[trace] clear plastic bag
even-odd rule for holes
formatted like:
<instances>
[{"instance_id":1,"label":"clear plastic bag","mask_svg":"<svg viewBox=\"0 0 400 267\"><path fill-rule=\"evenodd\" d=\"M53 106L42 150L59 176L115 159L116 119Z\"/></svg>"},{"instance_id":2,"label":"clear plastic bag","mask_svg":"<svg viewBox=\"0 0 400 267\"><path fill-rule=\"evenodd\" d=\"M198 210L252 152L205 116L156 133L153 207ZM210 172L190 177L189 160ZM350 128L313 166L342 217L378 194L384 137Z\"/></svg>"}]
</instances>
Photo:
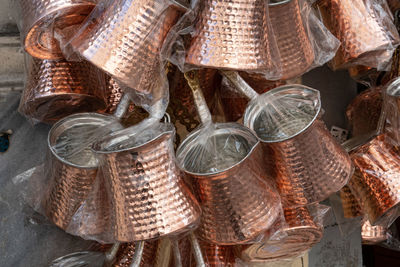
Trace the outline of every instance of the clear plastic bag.
<instances>
[{"instance_id":1,"label":"clear plastic bag","mask_svg":"<svg viewBox=\"0 0 400 267\"><path fill-rule=\"evenodd\" d=\"M386 70L389 66L390 60L394 51L399 44L400 40L399 35L393 22L393 18L391 14L387 12L388 10L386 1L376 0L359 0L355 1L345 0L318 0L316 3L321 13L325 26L340 40L341 45L335 57L331 62L331 66L334 70L346 68L359 65L363 65L381 70Z\"/></svg>"}]
</instances>

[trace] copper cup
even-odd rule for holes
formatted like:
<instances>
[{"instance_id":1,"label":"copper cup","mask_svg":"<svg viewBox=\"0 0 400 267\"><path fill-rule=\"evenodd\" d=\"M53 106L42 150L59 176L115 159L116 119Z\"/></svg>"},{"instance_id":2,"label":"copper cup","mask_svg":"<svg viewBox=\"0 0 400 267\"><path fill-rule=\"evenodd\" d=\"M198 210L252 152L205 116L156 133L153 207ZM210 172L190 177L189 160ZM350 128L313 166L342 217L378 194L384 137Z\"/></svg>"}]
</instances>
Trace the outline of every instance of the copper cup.
<instances>
[{"instance_id":1,"label":"copper cup","mask_svg":"<svg viewBox=\"0 0 400 267\"><path fill-rule=\"evenodd\" d=\"M398 34L394 32L386 33L390 29L386 29L373 9L373 5L363 0L319 0L317 3L321 12L325 26L341 41L341 45L336 55L332 61L333 69L345 68L351 65L356 60L361 60L370 57L374 58L388 48L392 46L392 41L390 36L395 36Z\"/></svg>"},{"instance_id":2,"label":"copper cup","mask_svg":"<svg viewBox=\"0 0 400 267\"><path fill-rule=\"evenodd\" d=\"M362 215L362 211L360 205L348 186L344 186L340 192L340 196L341 198L344 215L345 218L351 218L358 217Z\"/></svg>"},{"instance_id":3,"label":"copper cup","mask_svg":"<svg viewBox=\"0 0 400 267\"><path fill-rule=\"evenodd\" d=\"M90 149L90 144L93 140L95 134L105 133L120 128L119 123L112 117L94 113L81 113L72 115L57 122L51 129L48 136L49 157L47 163L48 168L46 172L47 179L49 180L49 191L43 202L46 216L54 223L61 228L65 230L69 225L73 216L84 201L86 200L93 188L93 184L97 175L98 161L95 155Z\"/></svg>"},{"instance_id":4,"label":"copper cup","mask_svg":"<svg viewBox=\"0 0 400 267\"><path fill-rule=\"evenodd\" d=\"M62 118L75 113L96 111L105 108L106 104L104 96L105 80L104 74L88 62L68 62L64 60L54 61L33 59L30 66L25 89L21 98L20 107L20 111L26 115L45 122L54 122Z\"/></svg>"},{"instance_id":5,"label":"copper cup","mask_svg":"<svg viewBox=\"0 0 400 267\"><path fill-rule=\"evenodd\" d=\"M301 206L321 201L333 193L340 190L348 181L352 174L353 168L349 156L330 134L323 121L319 118L321 106L319 91L300 85L288 85L276 88L260 96L249 103L244 116L244 124L255 132L262 143L265 153L266 166L276 179L284 207Z\"/></svg>"},{"instance_id":6,"label":"copper cup","mask_svg":"<svg viewBox=\"0 0 400 267\"><path fill-rule=\"evenodd\" d=\"M186 63L207 68L219 68L239 70L262 70L271 67L271 55L269 49L270 45L268 41L268 26L266 12L266 2L261 0L253 0L245 1L231 0L225 1L219 0L215 1L209 0L199 1L199 8L195 22L194 21L195 31L191 43L186 55Z\"/></svg>"},{"instance_id":7,"label":"copper cup","mask_svg":"<svg viewBox=\"0 0 400 267\"><path fill-rule=\"evenodd\" d=\"M86 17L93 9L97 2L96 0L51 0L47 1L37 0L20 0L21 7L22 29L22 33L24 37L23 43L27 52L35 58L55 60L64 58L58 42L54 37L55 32L62 34L65 31L71 31L81 24Z\"/></svg>"},{"instance_id":8,"label":"copper cup","mask_svg":"<svg viewBox=\"0 0 400 267\"><path fill-rule=\"evenodd\" d=\"M349 105L346 110L346 116L352 127L352 136L358 136L366 134L372 131L377 130L378 126L378 122L381 115L383 100L382 89L380 86L375 88L371 88L363 92L356 97Z\"/></svg>"},{"instance_id":9,"label":"copper cup","mask_svg":"<svg viewBox=\"0 0 400 267\"><path fill-rule=\"evenodd\" d=\"M200 216L200 209L197 202L183 181L181 173L176 166L173 147L174 130L172 124L163 124L155 130L149 129L148 133L153 135L146 136L146 142L137 140L133 137L128 138L125 131L115 133L94 145L94 149L100 157L102 163L101 168L104 175L111 200L111 233L116 241L127 242L151 239L166 235L183 231L196 224Z\"/></svg>"},{"instance_id":10,"label":"copper cup","mask_svg":"<svg viewBox=\"0 0 400 267\"><path fill-rule=\"evenodd\" d=\"M210 242L222 245L237 244L247 242L270 227L277 217L280 209L279 196L271 186L266 182L269 178L262 165L262 150L259 143L253 133L247 128L235 123L221 123L212 125L212 130L204 132L202 128L190 134L177 149L177 159L180 166L185 172L190 180L201 204L203 213L198 231L199 237ZM216 159L214 153L219 152ZM211 147L213 151L207 151Z\"/></svg>"},{"instance_id":11,"label":"copper cup","mask_svg":"<svg viewBox=\"0 0 400 267\"><path fill-rule=\"evenodd\" d=\"M237 250L238 254L244 261L255 262L269 261L296 257L304 253L320 241L323 235L323 229L315 224L311 215L306 207L299 207L297 208L284 208L284 217L286 222L286 226L278 226L279 231L282 235L280 239L266 241L265 243L257 243L250 245L239 246Z\"/></svg>"},{"instance_id":12,"label":"copper cup","mask_svg":"<svg viewBox=\"0 0 400 267\"><path fill-rule=\"evenodd\" d=\"M143 93L149 93L155 88L159 87L162 81L161 77L162 69L160 55L160 51L166 36L168 32L178 18L178 10L173 6L169 5L167 1L159 0L155 1L151 0L118 0L116 1L110 1L110 5L100 12L99 16L95 18L91 18L81 30L75 35L71 41L72 48L86 59L112 76L127 86Z\"/></svg>"},{"instance_id":13,"label":"copper cup","mask_svg":"<svg viewBox=\"0 0 400 267\"><path fill-rule=\"evenodd\" d=\"M213 267L234 267L235 265L235 256L233 252L233 246L223 246L203 241L200 244L201 249L204 259L206 266ZM193 267L196 264L192 264Z\"/></svg>"},{"instance_id":14,"label":"copper cup","mask_svg":"<svg viewBox=\"0 0 400 267\"><path fill-rule=\"evenodd\" d=\"M301 75L309 70L314 61L315 56L312 45L309 39L307 31L303 23L298 0L272 0L269 4L269 14L272 26L279 50L282 67L282 80L292 79Z\"/></svg>"},{"instance_id":15,"label":"copper cup","mask_svg":"<svg viewBox=\"0 0 400 267\"><path fill-rule=\"evenodd\" d=\"M358 148L351 153L352 160L355 166L355 172L349 183L349 186L352 192L358 200L363 210L368 216L369 221L374 225L385 223L392 219L395 214L400 202L399 182L400 176L400 167L399 148L387 143L385 135L379 135L366 144Z\"/></svg>"},{"instance_id":16,"label":"copper cup","mask_svg":"<svg viewBox=\"0 0 400 267\"><path fill-rule=\"evenodd\" d=\"M361 233L362 240L362 244L367 245L372 245L385 241L388 237L386 228L380 225L372 226L369 220L365 220L362 224Z\"/></svg>"},{"instance_id":17,"label":"copper cup","mask_svg":"<svg viewBox=\"0 0 400 267\"><path fill-rule=\"evenodd\" d=\"M108 266L117 267L130 267L133 260L134 255L135 251L135 243L122 243L117 253L114 261ZM145 267L154 266L155 259L157 250L157 246L158 242L156 241L147 241L144 246L141 261L139 267Z\"/></svg>"}]
</instances>

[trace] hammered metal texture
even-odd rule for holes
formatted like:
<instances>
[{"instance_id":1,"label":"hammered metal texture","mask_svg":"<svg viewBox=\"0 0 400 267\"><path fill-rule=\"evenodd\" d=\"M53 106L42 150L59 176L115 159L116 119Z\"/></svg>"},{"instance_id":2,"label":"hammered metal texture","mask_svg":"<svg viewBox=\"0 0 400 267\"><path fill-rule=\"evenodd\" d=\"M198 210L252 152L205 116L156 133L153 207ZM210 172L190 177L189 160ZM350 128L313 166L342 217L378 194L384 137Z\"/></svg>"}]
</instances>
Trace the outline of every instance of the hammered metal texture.
<instances>
[{"instance_id":1,"label":"hammered metal texture","mask_svg":"<svg viewBox=\"0 0 400 267\"><path fill-rule=\"evenodd\" d=\"M225 118L229 121L236 121L240 119L243 115L249 100L241 94L231 82L223 77L219 93L220 98L224 112ZM250 86L256 91L261 94L266 92L281 85L283 85L283 81L269 81L262 77L261 75L244 73L244 72L240 74Z\"/></svg>"},{"instance_id":2,"label":"hammered metal texture","mask_svg":"<svg viewBox=\"0 0 400 267\"><path fill-rule=\"evenodd\" d=\"M25 89L21 98L20 111L26 115L38 120L46 122L54 122L73 113L97 111L106 107L104 94L105 82L105 77L100 71L91 64L85 61L79 62L68 62L64 60L54 61L33 59L29 68L29 73L27 77Z\"/></svg>"},{"instance_id":3,"label":"hammered metal texture","mask_svg":"<svg viewBox=\"0 0 400 267\"><path fill-rule=\"evenodd\" d=\"M276 240L270 240L262 244L258 243L250 245L241 246L239 250L239 256L244 260L254 262L272 260L276 260L296 257L304 253L320 241L323 235L323 229L315 224L307 208L303 207L299 207L297 208L284 208L284 216L287 226L281 226L278 228L280 233L282 233L282 237Z\"/></svg>"},{"instance_id":4,"label":"hammered metal texture","mask_svg":"<svg viewBox=\"0 0 400 267\"><path fill-rule=\"evenodd\" d=\"M355 172L349 183L349 186L352 192L359 201L363 211L367 214L370 222L374 225L386 222L386 217L392 216L391 212L400 202L400 189L399 185L400 177L400 167L399 148L392 146L386 142L384 135L379 135L368 143L359 148L351 153L352 160L355 166Z\"/></svg>"},{"instance_id":5,"label":"hammered metal texture","mask_svg":"<svg viewBox=\"0 0 400 267\"><path fill-rule=\"evenodd\" d=\"M234 267L235 265L235 257L233 251L233 247L231 246L223 246L207 242L202 241L200 244L201 249L206 266L213 267ZM196 266L194 260L192 266Z\"/></svg>"},{"instance_id":6,"label":"hammered metal texture","mask_svg":"<svg viewBox=\"0 0 400 267\"><path fill-rule=\"evenodd\" d=\"M135 250L135 243L122 243L117 253L116 257L114 261L111 265L111 267L130 267L132 262ZM158 241L146 241L143 250L142 259L139 266L142 267L150 267L154 266L155 257L156 255Z\"/></svg>"},{"instance_id":7,"label":"hammered metal texture","mask_svg":"<svg viewBox=\"0 0 400 267\"><path fill-rule=\"evenodd\" d=\"M380 118L382 109L383 102L382 87L377 87L366 90L357 96L349 105L346 110L346 115L349 122L352 127L352 136L358 136L369 133L374 130L377 130L379 118Z\"/></svg>"},{"instance_id":8,"label":"hammered metal texture","mask_svg":"<svg viewBox=\"0 0 400 267\"><path fill-rule=\"evenodd\" d=\"M148 93L159 87L162 80L161 76L163 71L160 60L160 51L166 36L168 32L178 18L178 11L166 1L160 0L118 0L116 1L110 1L110 5L96 18L91 21L72 39L71 45L79 54L98 67L102 69L127 86L143 93Z\"/></svg>"},{"instance_id":9,"label":"hammered metal texture","mask_svg":"<svg viewBox=\"0 0 400 267\"><path fill-rule=\"evenodd\" d=\"M361 231L362 243L362 244L367 245L372 245L385 241L388 237L386 228L382 226L376 225L378 226L372 226L369 220L365 220L362 225Z\"/></svg>"},{"instance_id":10,"label":"hammered metal texture","mask_svg":"<svg viewBox=\"0 0 400 267\"><path fill-rule=\"evenodd\" d=\"M62 34L64 30L71 32L78 27L94 7L97 1L93 0L20 0L22 19L22 33L25 50L34 57L42 59L49 59L54 60L63 58L59 43L54 37L55 32Z\"/></svg>"},{"instance_id":11,"label":"hammered metal texture","mask_svg":"<svg viewBox=\"0 0 400 267\"><path fill-rule=\"evenodd\" d=\"M279 212L279 195L264 181L269 179L262 166L262 150L259 142L249 156L238 164L227 170L218 173L206 175L195 174L187 172L201 205L203 211L200 225L197 231L200 238L221 245L228 245L244 243L250 240L270 227L278 216Z\"/></svg>"},{"instance_id":12,"label":"hammered metal texture","mask_svg":"<svg viewBox=\"0 0 400 267\"><path fill-rule=\"evenodd\" d=\"M93 188L93 184L97 175L97 162L93 153L88 149L84 147L77 153L69 153L80 146L85 142L89 142L84 138L92 138L88 136L83 136L73 144L64 142L65 138L70 138L70 135L76 133L76 129L83 131L92 131L114 121L111 117L92 113L83 113L85 114L74 115L64 119L55 124L50 131L48 139L49 147L47 166L45 174L50 184L48 186L48 194L44 197L43 202L46 216L56 225L65 230L69 225L73 216L83 202L89 195Z\"/></svg>"},{"instance_id":13,"label":"hammered metal texture","mask_svg":"<svg viewBox=\"0 0 400 267\"><path fill-rule=\"evenodd\" d=\"M364 0L319 0L317 3L321 12L325 26L332 32L341 43L338 51L331 63L334 69L344 68L350 65L356 60L368 57L375 57L379 50L386 50L386 48L391 46L391 41L380 19L372 8L373 4L368 3Z\"/></svg>"},{"instance_id":14,"label":"hammered metal texture","mask_svg":"<svg viewBox=\"0 0 400 267\"><path fill-rule=\"evenodd\" d=\"M266 13L266 2L261 0L250 0L246 1L234 0L205 0L199 2L199 8L195 22L194 21L195 29L194 36L186 55L186 62L198 66L212 68L220 68L238 70L259 70L268 69L271 65L271 55L269 50L268 35L268 29Z\"/></svg>"},{"instance_id":15,"label":"hammered metal texture","mask_svg":"<svg viewBox=\"0 0 400 267\"><path fill-rule=\"evenodd\" d=\"M106 96L107 102L107 106L104 112L110 114L114 113L118 105L121 100L123 95L123 91L121 87L118 83L117 81L112 78L108 78L110 79L107 79Z\"/></svg>"},{"instance_id":16,"label":"hammered metal texture","mask_svg":"<svg viewBox=\"0 0 400 267\"><path fill-rule=\"evenodd\" d=\"M107 181L112 204L112 233L115 239L122 242L130 242L140 240L146 240L186 230L197 222L200 216L200 209L196 200L182 180L181 173L176 165L173 148L173 132L166 132L156 139L138 147L114 152L110 151L102 155L102 170Z\"/></svg>"},{"instance_id":17,"label":"hammered metal texture","mask_svg":"<svg viewBox=\"0 0 400 267\"><path fill-rule=\"evenodd\" d=\"M302 20L299 4L299 0L282 1L274 1L269 4L269 14L277 45L279 49L282 71L282 80L291 79L300 76L309 70L315 59L313 48Z\"/></svg>"},{"instance_id":18,"label":"hammered metal texture","mask_svg":"<svg viewBox=\"0 0 400 267\"><path fill-rule=\"evenodd\" d=\"M351 218L358 217L362 215L362 211L360 205L348 186L344 186L340 192L341 202L342 200L342 206L345 218Z\"/></svg>"},{"instance_id":19,"label":"hammered metal texture","mask_svg":"<svg viewBox=\"0 0 400 267\"><path fill-rule=\"evenodd\" d=\"M285 207L303 206L321 201L338 191L347 183L353 172L353 167L349 156L332 136L322 121L318 118L302 133L290 139L280 142L263 143L264 152L267 165L270 169L276 179L282 200Z\"/></svg>"}]
</instances>

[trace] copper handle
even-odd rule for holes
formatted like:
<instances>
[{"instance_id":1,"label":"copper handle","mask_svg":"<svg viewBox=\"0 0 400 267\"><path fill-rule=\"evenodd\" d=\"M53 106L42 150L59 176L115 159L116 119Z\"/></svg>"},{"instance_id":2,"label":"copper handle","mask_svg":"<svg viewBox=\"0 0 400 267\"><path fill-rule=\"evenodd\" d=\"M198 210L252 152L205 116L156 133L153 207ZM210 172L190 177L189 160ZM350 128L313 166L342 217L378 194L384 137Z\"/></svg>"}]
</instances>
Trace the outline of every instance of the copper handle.
<instances>
[{"instance_id":1,"label":"copper handle","mask_svg":"<svg viewBox=\"0 0 400 267\"><path fill-rule=\"evenodd\" d=\"M220 73L224 76L234 85L235 85L238 90L248 98L250 99L254 99L258 97L259 95L245 80L241 77L237 71L234 71L220 70Z\"/></svg>"}]
</instances>

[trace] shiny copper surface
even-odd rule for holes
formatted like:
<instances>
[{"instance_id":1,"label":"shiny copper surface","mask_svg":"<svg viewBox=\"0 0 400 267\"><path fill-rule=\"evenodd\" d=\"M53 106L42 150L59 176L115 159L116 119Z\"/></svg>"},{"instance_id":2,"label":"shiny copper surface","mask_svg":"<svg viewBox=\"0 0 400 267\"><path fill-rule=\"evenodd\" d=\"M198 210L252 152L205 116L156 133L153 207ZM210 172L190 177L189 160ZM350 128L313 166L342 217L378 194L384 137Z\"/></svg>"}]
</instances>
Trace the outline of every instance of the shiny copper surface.
<instances>
[{"instance_id":1,"label":"shiny copper surface","mask_svg":"<svg viewBox=\"0 0 400 267\"><path fill-rule=\"evenodd\" d=\"M107 85L106 92L107 106L105 111L103 112L110 114L114 113L118 105L121 100L123 95L123 91L122 88L115 79L111 78L107 79Z\"/></svg>"},{"instance_id":2,"label":"shiny copper surface","mask_svg":"<svg viewBox=\"0 0 400 267\"><path fill-rule=\"evenodd\" d=\"M118 251L115 259L111 265L113 267L130 267L133 257L135 250L135 243L122 243ZM145 245L143 250L142 259L139 266L142 267L147 267L154 266L155 257L156 255L158 241L146 241Z\"/></svg>"},{"instance_id":3,"label":"shiny copper surface","mask_svg":"<svg viewBox=\"0 0 400 267\"><path fill-rule=\"evenodd\" d=\"M362 225L361 234L362 240L362 244L367 245L371 245L379 243L385 241L388 237L386 228L380 225L372 226L369 220L365 220Z\"/></svg>"},{"instance_id":4,"label":"shiny copper surface","mask_svg":"<svg viewBox=\"0 0 400 267\"><path fill-rule=\"evenodd\" d=\"M278 239L266 241L265 243L254 243L256 244L242 246L238 249L239 255L243 260L253 262L275 260L296 257L304 253L321 240L323 233L323 229L315 224L307 208L303 207L299 207L297 208L284 208L284 217L287 225L280 227L279 232L282 233L282 237Z\"/></svg>"},{"instance_id":5,"label":"shiny copper surface","mask_svg":"<svg viewBox=\"0 0 400 267\"><path fill-rule=\"evenodd\" d=\"M383 101L382 88L380 87L375 87L364 91L357 96L349 105L346 110L346 116L352 127L352 135L357 136L362 135L377 129L379 120L381 113Z\"/></svg>"},{"instance_id":6,"label":"shiny copper surface","mask_svg":"<svg viewBox=\"0 0 400 267\"><path fill-rule=\"evenodd\" d=\"M276 88L261 95L259 99L250 103L246 110L244 118L244 124L255 131L263 146L265 155L264 156L267 168L276 181L282 198L282 202L285 207L301 206L321 201L333 193L340 190L348 181L352 174L353 170L352 164L349 156L332 136L320 118L320 100L318 91L301 85L287 85Z\"/></svg>"},{"instance_id":7,"label":"shiny copper surface","mask_svg":"<svg viewBox=\"0 0 400 267\"><path fill-rule=\"evenodd\" d=\"M45 213L50 220L62 229L67 229L75 213L83 202L89 195L93 188L93 184L97 175L98 162L95 156L91 151L89 147L84 147L82 143L90 142L92 135L72 136L79 132L92 132L101 127L116 122L112 117L93 113L84 113L70 116L56 123L49 132L48 141L49 149L46 173L49 182L48 193L45 197L43 202L45 209ZM71 138L76 138L74 142L66 142Z\"/></svg>"},{"instance_id":8,"label":"shiny copper surface","mask_svg":"<svg viewBox=\"0 0 400 267\"><path fill-rule=\"evenodd\" d=\"M340 196L341 198L344 215L345 218L351 218L358 217L362 215L362 211L360 205L348 186L344 186L340 192Z\"/></svg>"},{"instance_id":9,"label":"shiny copper surface","mask_svg":"<svg viewBox=\"0 0 400 267\"><path fill-rule=\"evenodd\" d=\"M282 80L292 79L299 76L308 71L313 63L315 58L313 49L305 28L302 19L298 0L275 0L269 2L269 15L276 40L278 45L282 69Z\"/></svg>"},{"instance_id":10,"label":"shiny copper surface","mask_svg":"<svg viewBox=\"0 0 400 267\"><path fill-rule=\"evenodd\" d=\"M174 133L172 125L166 125L168 130L144 144L124 144L121 148L119 143L114 147L102 147L102 144L96 144L95 149L102 159L102 164L101 168L108 183L107 186L112 203L111 220L112 225L110 230L115 239L122 242L130 242L140 240L146 240L186 230L197 222L200 216L200 210L197 202L184 183L180 172L176 165L173 148L173 141ZM117 132L111 139L125 136L122 132L120 137Z\"/></svg>"},{"instance_id":11,"label":"shiny copper surface","mask_svg":"<svg viewBox=\"0 0 400 267\"><path fill-rule=\"evenodd\" d=\"M82 23L82 22L94 7L97 1L95 0L50 0L46 1L38 0L20 0L22 19L22 34L24 37L23 43L27 52L34 57L42 59L49 59L54 60L63 58L59 43L54 37L55 32L61 33L65 30L71 31Z\"/></svg>"},{"instance_id":12,"label":"shiny copper surface","mask_svg":"<svg viewBox=\"0 0 400 267\"><path fill-rule=\"evenodd\" d=\"M268 31L266 12L266 2L261 0L251 0L247 1L231 0L219 0L215 1L209 0L199 1L199 8L195 22L195 31L189 48L186 55L186 62L197 66L213 68L219 68L239 70L261 70L266 69L271 66L271 55L269 50Z\"/></svg>"},{"instance_id":13,"label":"shiny copper surface","mask_svg":"<svg viewBox=\"0 0 400 267\"><path fill-rule=\"evenodd\" d=\"M372 8L373 5L363 0L320 0L317 2L322 15L325 26L341 41L341 45L336 55L332 61L332 64L335 69L344 68L355 60L368 57L374 57L380 50L384 50L391 45L390 34L386 34L386 30L379 17Z\"/></svg>"},{"instance_id":14,"label":"shiny copper surface","mask_svg":"<svg viewBox=\"0 0 400 267\"><path fill-rule=\"evenodd\" d=\"M235 257L233 251L233 247L231 246L223 246L211 243L206 242L202 241L204 242L200 242L200 245L206 266L213 267L231 267L235 266ZM195 267L195 264L191 265Z\"/></svg>"},{"instance_id":15,"label":"shiny copper surface","mask_svg":"<svg viewBox=\"0 0 400 267\"><path fill-rule=\"evenodd\" d=\"M54 122L64 117L74 113L96 111L100 109L104 109L106 105L104 95L105 81L105 77L99 70L89 63L84 61L80 62L68 62L64 60L54 61L33 59L30 64L25 89L21 98L20 111L26 115L45 122Z\"/></svg>"},{"instance_id":16,"label":"shiny copper surface","mask_svg":"<svg viewBox=\"0 0 400 267\"><path fill-rule=\"evenodd\" d=\"M363 210L368 216L370 222L375 225L386 221L387 218L392 216L391 212L400 202L399 182L400 170L400 166L399 149L387 143L384 135L380 135L351 153L352 160L355 166L355 172L348 185L360 204Z\"/></svg>"},{"instance_id":17,"label":"shiny copper surface","mask_svg":"<svg viewBox=\"0 0 400 267\"><path fill-rule=\"evenodd\" d=\"M262 150L253 133L241 125L232 123L226 124L216 124L214 130L207 135L207 140L218 146L214 150L219 151L225 150L225 146L229 146L229 139L235 139L237 146L248 148L245 157L238 163L225 168L221 166L213 167L206 165L199 169L192 170L193 160L201 160L195 155L199 151L203 151L201 147L206 141L197 137L202 133L201 129L190 134L182 143L177 151L177 158L180 166L186 173L192 184L201 205L203 211L200 225L197 231L199 237L210 242L222 245L237 244L247 242L270 227L278 216L280 208L278 195L266 180L270 179L262 165ZM226 154L225 161L232 155ZM219 165L226 164L219 161ZM215 162L208 163L213 166Z\"/></svg>"},{"instance_id":18,"label":"shiny copper surface","mask_svg":"<svg viewBox=\"0 0 400 267\"><path fill-rule=\"evenodd\" d=\"M159 53L168 32L178 18L178 10L172 6L168 6L167 1L159 0L155 1L151 0L119 0L110 2L109 6L97 17L90 20L71 41L71 45L79 54L98 67L102 69L119 81L136 90L142 92L147 93L160 86L162 69Z\"/></svg>"},{"instance_id":19,"label":"shiny copper surface","mask_svg":"<svg viewBox=\"0 0 400 267\"><path fill-rule=\"evenodd\" d=\"M354 79L357 80L359 80L367 76L371 73L377 70L371 67L360 65L356 65L358 66L353 66L348 68L349 75Z\"/></svg>"},{"instance_id":20,"label":"shiny copper surface","mask_svg":"<svg viewBox=\"0 0 400 267\"><path fill-rule=\"evenodd\" d=\"M219 96L220 97L225 116L228 121L236 121L242 117L246 108L247 104L249 100L245 97L225 78L223 78L220 89ZM256 91L261 94L266 92L270 90L283 84L283 81L269 81L262 77L262 75L245 73L241 73L241 75L249 84Z\"/></svg>"}]
</instances>

